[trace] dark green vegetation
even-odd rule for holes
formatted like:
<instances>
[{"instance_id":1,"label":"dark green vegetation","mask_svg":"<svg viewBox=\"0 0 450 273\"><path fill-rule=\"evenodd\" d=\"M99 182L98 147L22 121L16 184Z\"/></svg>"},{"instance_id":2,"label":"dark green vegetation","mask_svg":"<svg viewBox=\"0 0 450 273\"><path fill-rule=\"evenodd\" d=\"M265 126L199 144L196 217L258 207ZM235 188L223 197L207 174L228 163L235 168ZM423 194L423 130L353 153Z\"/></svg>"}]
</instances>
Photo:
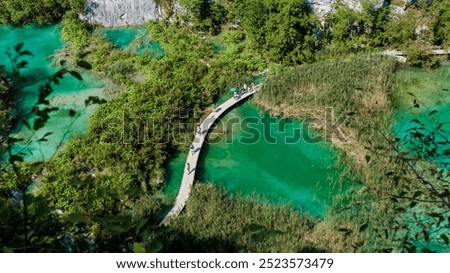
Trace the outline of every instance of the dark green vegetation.
<instances>
[{"instance_id":1,"label":"dark green vegetation","mask_svg":"<svg viewBox=\"0 0 450 273\"><path fill-rule=\"evenodd\" d=\"M448 13L450 9L448 1L434 0L432 1L418 1L414 4L409 4L404 13L400 15L393 13L391 4L378 9L368 2L362 2L362 12L355 11L342 4L337 3L334 11L326 18L323 30L324 39L322 41L326 46L323 51L325 58L357 51L377 51L383 48L402 50L406 53L411 65L431 67L437 62L426 53L436 46L448 47L450 42L448 35Z\"/></svg>"},{"instance_id":2,"label":"dark green vegetation","mask_svg":"<svg viewBox=\"0 0 450 273\"><path fill-rule=\"evenodd\" d=\"M48 201L42 197L31 193L32 185L35 181L35 174L42 169L42 165L38 163L23 165L25 153L14 151L13 144L22 141L12 136L12 131L18 123L22 123L32 131L37 131L45 126L50 118L50 114L58 109L49 105L49 97L54 91L54 85L58 85L63 78L70 75L82 81L80 73L76 71L67 69L61 61L61 67L57 72L47 78L39 79L23 76L21 71L29 64L25 57L34 55L29 51L23 49L24 44L20 43L7 52L11 65L11 69L7 70L4 66L0 66L1 75L0 104L4 107L1 114L1 136L0 140L1 150L0 178L2 182L0 186L0 214L1 218L0 227L2 238L3 251L32 251L61 250L62 248L55 245L56 234L60 228L53 214L48 209ZM17 108L16 97L31 80L41 84L38 91L37 101L30 113L22 113L22 109ZM52 132L48 132L37 141L44 143ZM26 120L33 120L32 124Z\"/></svg>"},{"instance_id":3,"label":"dark green vegetation","mask_svg":"<svg viewBox=\"0 0 450 273\"><path fill-rule=\"evenodd\" d=\"M444 183L434 184L434 177L422 175L421 157L407 157L400 153L398 140L391 133L395 63L385 58L350 57L357 51L378 51L389 47L414 51L412 64L430 66L435 63L423 52L434 46L450 46L448 31L449 4L445 1L431 1L431 5L411 5L403 16L394 15L388 8L376 9L367 4L361 12L355 12L340 4L322 26L306 5L296 0L184 1L189 13L173 22L148 23L151 41L159 42L167 55L159 60L150 54L141 56L117 49L91 25L78 19L79 1L23 1L1 1L1 22L5 24L48 23L62 18L63 39L69 44L56 55L70 66L89 70L114 82L119 88L108 90L113 100L100 106L90 119L89 135L71 140L64 150L48 162L40 164L22 163L19 157L10 157L1 173L0 198L0 244L4 251L24 252L39 251L101 252L160 251L425 251L424 247L417 247L415 241L433 242L448 246L448 235L430 230L433 225L449 224L441 212L448 207L448 190ZM346 147L336 143L341 152L341 163L349 169L344 175L359 184L344 197L351 200L349 207L332 206L322 222L284 208L277 208L227 196L209 185L197 186L184 214L170 223L168 228L156 227L167 202L162 194L167 158L178 148L184 148L195 129L195 124L217 97L231 86L242 82L267 68L276 75L269 79L258 100L263 105L279 113L302 117L306 114L317 116L324 107L333 106L336 117L347 116L343 131L353 144ZM0 68L0 127L2 144L8 151L11 127L9 90L14 87L13 75ZM420 221L419 213L428 214L427 222ZM429 26L422 31L416 31L423 22ZM313 64L288 68L284 65ZM167 8L171 1L160 1ZM195 111L199 116L188 116ZM38 187L30 189L31 182Z\"/></svg>"},{"instance_id":4,"label":"dark green vegetation","mask_svg":"<svg viewBox=\"0 0 450 273\"><path fill-rule=\"evenodd\" d=\"M61 19L65 13L72 10L77 13L82 11L84 6L84 0L2 0L0 3L0 23L3 24L23 25L33 23L37 23L42 24L55 22Z\"/></svg>"},{"instance_id":5,"label":"dark green vegetation","mask_svg":"<svg viewBox=\"0 0 450 273\"><path fill-rule=\"evenodd\" d=\"M286 63L300 63L312 60L314 51L317 49L316 28L317 18L313 15L309 6L303 1L284 0L276 1L269 1L248 0L246 1L239 1L234 6L237 18L242 21L242 25L255 48L259 50L271 61Z\"/></svg>"}]
</instances>

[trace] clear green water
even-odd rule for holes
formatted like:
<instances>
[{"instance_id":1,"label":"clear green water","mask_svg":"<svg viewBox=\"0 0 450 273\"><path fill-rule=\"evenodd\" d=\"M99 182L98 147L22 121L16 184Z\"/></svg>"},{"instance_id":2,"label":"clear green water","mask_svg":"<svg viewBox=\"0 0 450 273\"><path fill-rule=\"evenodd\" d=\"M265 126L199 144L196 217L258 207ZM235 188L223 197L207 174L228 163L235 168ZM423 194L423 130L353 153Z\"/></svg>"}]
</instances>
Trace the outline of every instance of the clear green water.
<instances>
[{"instance_id":1,"label":"clear green water","mask_svg":"<svg viewBox=\"0 0 450 273\"><path fill-rule=\"evenodd\" d=\"M221 141L204 146L198 166L196 179L200 181L209 182L222 186L233 194L241 193L245 196L250 196L255 193L260 196L264 196L270 203L279 204L289 204L295 209L307 212L318 217L323 216L327 207L331 204L333 197L341 191L337 182L340 172L335 165L336 158L330 147L324 143L310 144L301 138L297 143L285 144L285 138L293 135L296 130L302 131L302 123L295 121L272 118L276 124L283 123L284 130L280 130L278 125L269 126L271 135L276 139L276 143L270 143L262 138L251 144L246 144L239 140L243 137L249 137L248 128L242 128L238 122L227 126L227 134L219 126L211 133L210 142L217 141L218 136L224 137ZM269 116L266 112L261 111L249 101L232 111L223 118L224 123L234 119L254 118L251 125L261 136L268 131L263 128L269 128L267 124ZM170 162L168 166L168 186L165 192L173 199L178 190L187 153L178 153Z\"/></svg>"},{"instance_id":2,"label":"clear green water","mask_svg":"<svg viewBox=\"0 0 450 273\"><path fill-rule=\"evenodd\" d=\"M223 52L226 51L226 46L222 44L217 42L213 42L212 44L214 49L214 52L218 54Z\"/></svg>"},{"instance_id":3,"label":"clear green water","mask_svg":"<svg viewBox=\"0 0 450 273\"><path fill-rule=\"evenodd\" d=\"M403 151L408 152L413 155L418 154L422 155L428 151L432 151L436 149L432 156L423 158L449 174L450 156L446 155L442 156L433 156L437 153L441 154L446 150L450 149L450 145L439 143L445 140L442 136L447 138L450 131L450 65L446 64L435 70L429 70L409 68L401 70L397 73L398 79L398 86L394 93L396 100L397 111L395 116L393 129L395 134L401 141ZM450 228L436 226L434 221L430 221L429 212L441 212L443 217L448 217L448 212L444 212L432 206L421 206L413 209L409 209L403 217L408 224L408 228L420 234L422 231L422 225L414 223L413 218L418 218L421 222L431 224L428 229L431 240L427 241L420 239L414 242L418 250L426 248L432 251L439 252L450 252L450 246L445 244L439 236L450 233ZM419 141L415 141L411 136L417 132L424 135L437 132L436 140L431 143L439 144L436 146Z\"/></svg>"},{"instance_id":4,"label":"clear green water","mask_svg":"<svg viewBox=\"0 0 450 273\"><path fill-rule=\"evenodd\" d=\"M396 92L396 99L398 110L395 117L394 132L404 143L404 149L408 150L428 148L434 148L415 141L408 143L411 138L411 135L417 132L427 135L431 132L435 131L439 123L441 132L450 132L450 65L444 65L438 69L430 71L422 69L405 69L398 72L399 83ZM436 146L438 154L449 148L449 145L441 145ZM450 157L444 156L434 159L442 162L450 163ZM444 141L444 139L438 135L436 141Z\"/></svg>"},{"instance_id":5,"label":"clear green water","mask_svg":"<svg viewBox=\"0 0 450 273\"><path fill-rule=\"evenodd\" d=\"M124 50L129 50L141 56L144 55L149 54L159 59L164 57L165 53L163 49L159 43L149 40L149 31L147 27L143 26L136 26L138 27L118 28L102 29L101 32L115 47Z\"/></svg>"},{"instance_id":6,"label":"clear green water","mask_svg":"<svg viewBox=\"0 0 450 273\"><path fill-rule=\"evenodd\" d=\"M14 147L14 152L24 152L26 161L44 160L48 159L55 154L57 150L63 146L66 141L77 135L84 135L87 131L88 117L94 110L96 106L85 107L84 102L89 96L96 96L103 97L103 83L99 80L83 72L83 82L67 75L59 85L52 85L55 91L50 97L51 106L58 107L58 111L50 114L51 118L44 129L34 132L22 125L17 126L15 133L17 137L26 140ZM7 27L0 27L0 49L1 63L7 64L7 69L11 69L10 61L5 53L8 49L12 50L15 45L21 42L25 43L23 49L33 52L33 56L22 58L28 61L28 67L20 71L27 80L26 85L21 90L17 97L16 106L26 117L37 100L38 88L44 83L47 78L59 69L51 64L51 57L55 51L63 48L60 25L52 26L29 26L21 28ZM47 137L48 142L33 142L29 144L26 143L40 138L48 132L54 133ZM70 117L68 112L72 109L78 112L74 118ZM28 123L33 120L28 117Z\"/></svg>"}]
</instances>

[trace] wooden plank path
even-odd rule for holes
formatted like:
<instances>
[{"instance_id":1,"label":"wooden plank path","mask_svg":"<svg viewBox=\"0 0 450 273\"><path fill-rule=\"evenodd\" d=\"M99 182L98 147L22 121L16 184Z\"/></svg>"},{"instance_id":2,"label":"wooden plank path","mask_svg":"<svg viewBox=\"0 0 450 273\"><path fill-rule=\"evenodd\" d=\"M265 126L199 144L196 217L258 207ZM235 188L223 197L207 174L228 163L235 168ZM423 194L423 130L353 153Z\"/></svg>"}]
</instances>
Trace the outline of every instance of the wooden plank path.
<instances>
[{"instance_id":1,"label":"wooden plank path","mask_svg":"<svg viewBox=\"0 0 450 273\"><path fill-rule=\"evenodd\" d=\"M213 124L226 112L240 102L251 96L261 89L261 85L258 85L249 91L243 94L237 99L231 98L219 106L204 120L200 126L200 130L196 134L189 152L186 162L180 188L173 207L163 219L160 225L164 225L172 218L179 215L184 208L190 195L194 182L198 160L206 138Z\"/></svg>"},{"instance_id":2,"label":"wooden plank path","mask_svg":"<svg viewBox=\"0 0 450 273\"><path fill-rule=\"evenodd\" d=\"M407 62L407 58L403 52L398 50L386 50L381 53L382 55L391 56L397 58L399 62L405 63ZM429 52L429 55L450 55L450 50L433 50Z\"/></svg>"}]
</instances>

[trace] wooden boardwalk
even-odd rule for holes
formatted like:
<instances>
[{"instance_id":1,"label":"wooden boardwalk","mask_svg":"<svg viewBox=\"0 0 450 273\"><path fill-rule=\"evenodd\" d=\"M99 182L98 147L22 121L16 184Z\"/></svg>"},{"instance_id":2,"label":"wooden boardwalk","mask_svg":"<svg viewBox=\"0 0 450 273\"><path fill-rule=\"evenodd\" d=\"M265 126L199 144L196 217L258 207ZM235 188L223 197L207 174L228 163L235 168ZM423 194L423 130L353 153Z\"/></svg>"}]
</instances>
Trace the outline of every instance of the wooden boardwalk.
<instances>
[{"instance_id":1,"label":"wooden boardwalk","mask_svg":"<svg viewBox=\"0 0 450 273\"><path fill-rule=\"evenodd\" d=\"M396 50L386 50L381 53L382 55L391 56L397 58L397 60L403 63L406 63L407 61L407 57L406 57L404 52ZM429 55L450 55L450 50L433 50L429 52Z\"/></svg>"},{"instance_id":2,"label":"wooden boardwalk","mask_svg":"<svg viewBox=\"0 0 450 273\"><path fill-rule=\"evenodd\" d=\"M190 195L194 182L198 160L206 138L213 124L227 111L238 103L253 95L255 93L261 89L259 84L249 91L243 94L237 99L231 98L219 106L204 120L200 126L200 130L196 134L189 152L186 162L180 188L173 207L167 215L162 219L161 225L165 224L173 217L179 215L184 208Z\"/></svg>"}]
</instances>

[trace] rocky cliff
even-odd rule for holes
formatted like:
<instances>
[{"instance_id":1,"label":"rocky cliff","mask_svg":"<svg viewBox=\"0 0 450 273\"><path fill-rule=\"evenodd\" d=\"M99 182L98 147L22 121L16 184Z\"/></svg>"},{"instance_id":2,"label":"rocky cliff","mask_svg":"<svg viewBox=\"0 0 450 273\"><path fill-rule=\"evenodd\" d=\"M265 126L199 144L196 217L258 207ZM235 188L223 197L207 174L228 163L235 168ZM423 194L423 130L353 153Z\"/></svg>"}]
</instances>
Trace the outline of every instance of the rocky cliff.
<instances>
[{"instance_id":1,"label":"rocky cliff","mask_svg":"<svg viewBox=\"0 0 450 273\"><path fill-rule=\"evenodd\" d=\"M311 5L314 10L319 16L319 17L323 17L325 16L332 11L332 7L335 3L339 1L339 0L304 0L310 5ZM363 0L342 0L340 1L344 3L347 5L351 8L356 10L360 10L362 7L361 2L363 2ZM387 0L370 0L374 2L375 6L380 7L381 7L386 4Z\"/></svg>"},{"instance_id":2,"label":"rocky cliff","mask_svg":"<svg viewBox=\"0 0 450 273\"><path fill-rule=\"evenodd\" d=\"M162 11L157 5L155 0L88 0L86 6L86 10L82 18L93 24L100 24L109 27L117 26L138 25L142 24L148 21L161 19L163 15Z\"/></svg>"},{"instance_id":3,"label":"rocky cliff","mask_svg":"<svg viewBox=\"0 0 450 273\"><path fill-rule=\"evenodd\" d=\"M164 11L157 4L157 0L87 0L86 11L82 18L93 24L100 24L108 27L134 25L139 25L151 20L157 20L164 17ZM304 0L313 7L314 11L322 18L332 11L333 4L339 0ZM350 7L357 10L361 9L361 2L364 0L340 0ZM378 6L382 6L386 4L387 0L371 0ZM174 4L174 12L178 12L180 8L178 4ZM403 0L407 3L416 0ZM401 8L399 7L399 14Z\"/></svg>"}]
</instances>

